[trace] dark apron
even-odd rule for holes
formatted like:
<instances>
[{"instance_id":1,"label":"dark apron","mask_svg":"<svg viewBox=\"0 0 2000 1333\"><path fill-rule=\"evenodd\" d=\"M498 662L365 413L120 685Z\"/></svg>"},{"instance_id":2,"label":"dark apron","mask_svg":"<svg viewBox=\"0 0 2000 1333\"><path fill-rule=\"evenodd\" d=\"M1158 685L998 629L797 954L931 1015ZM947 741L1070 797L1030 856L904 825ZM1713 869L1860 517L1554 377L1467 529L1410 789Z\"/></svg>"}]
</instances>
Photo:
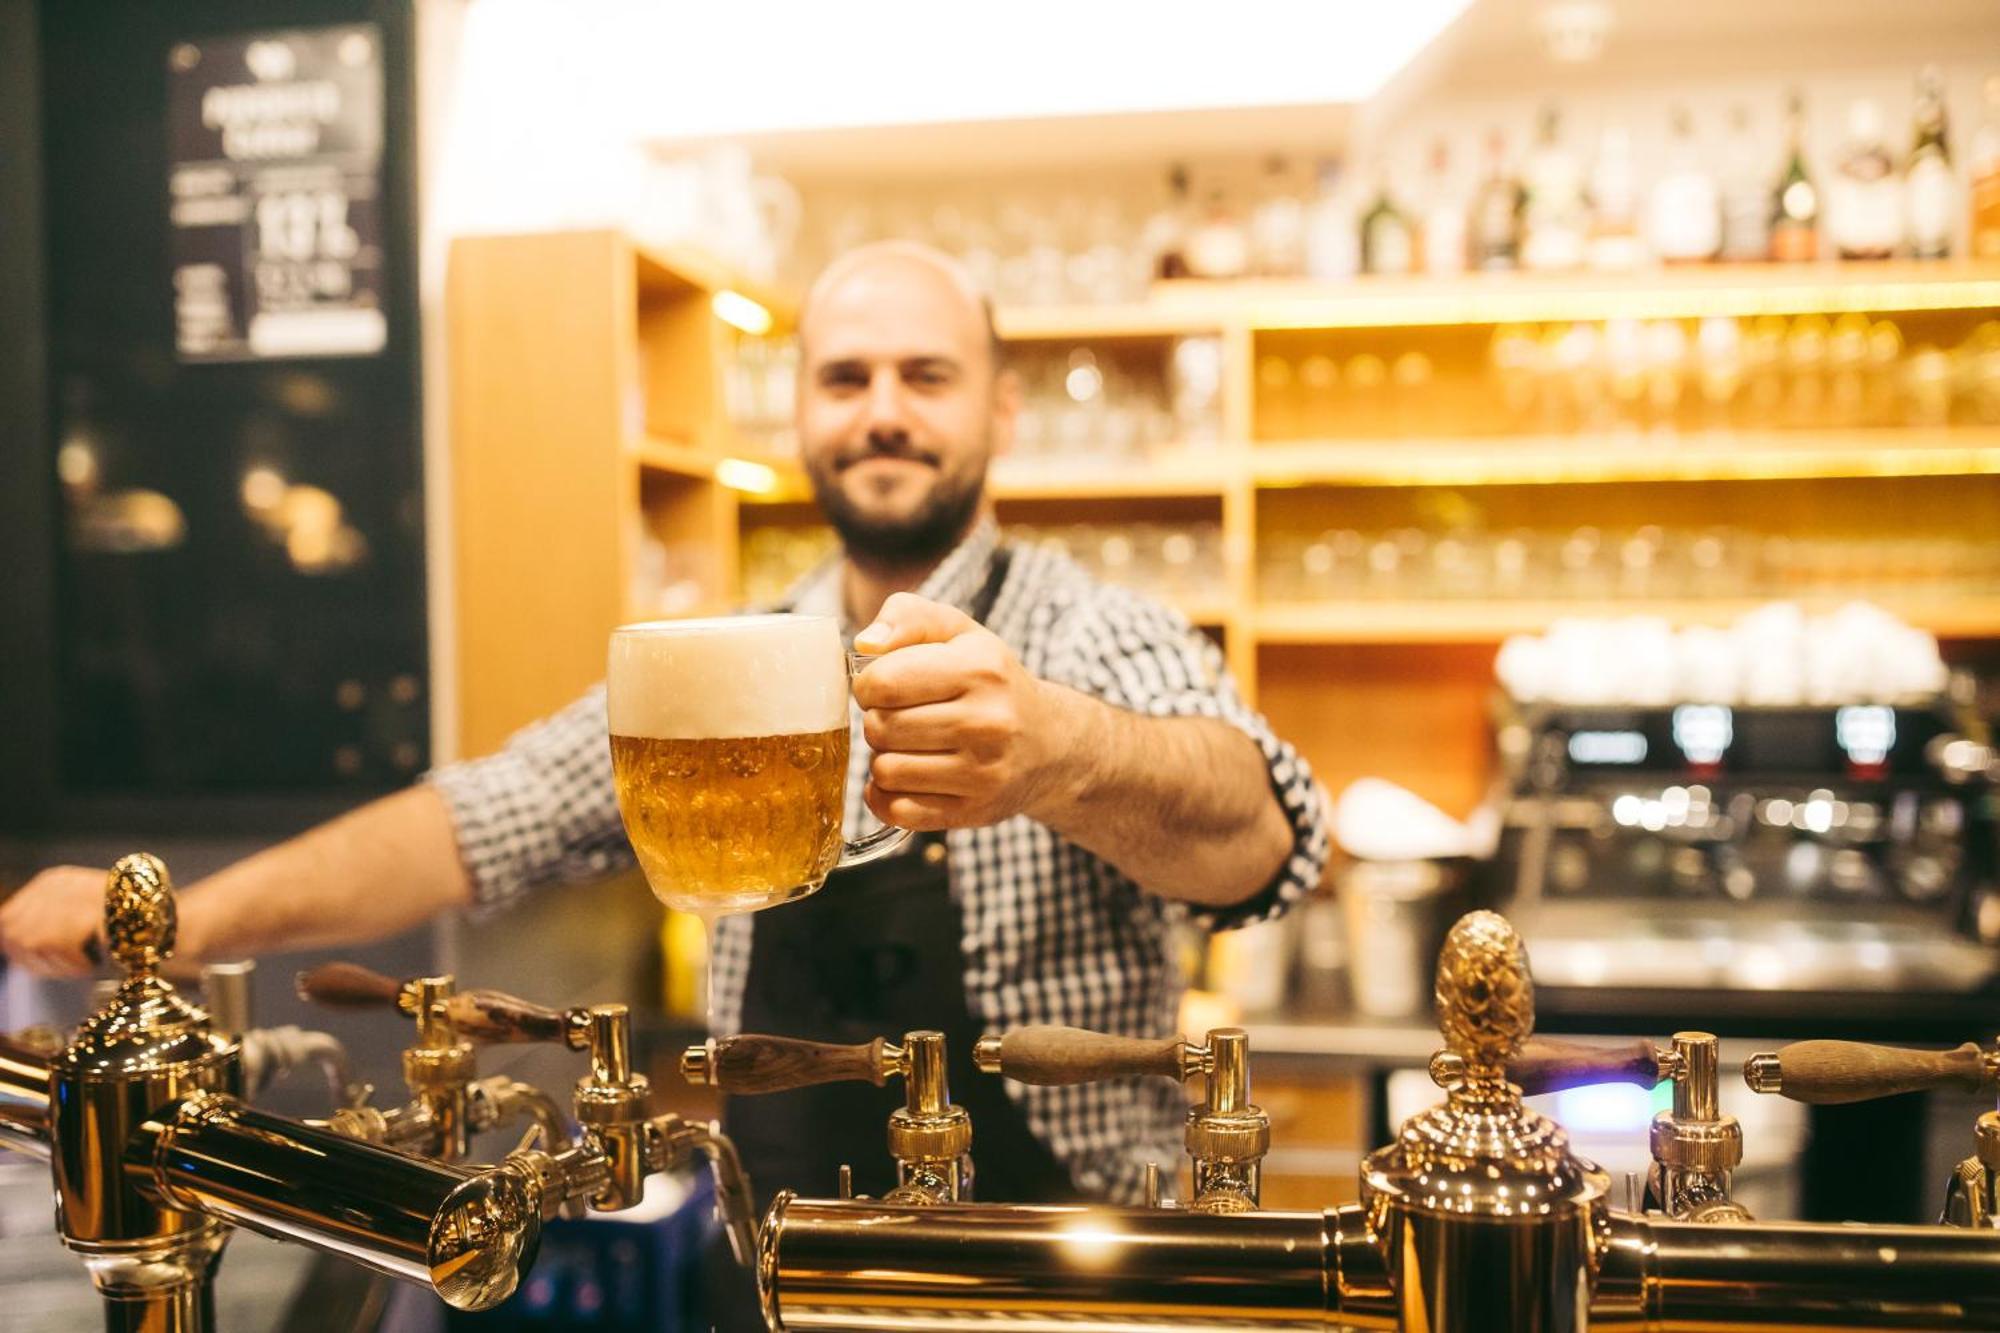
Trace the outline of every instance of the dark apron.
<instances>
[{"instance_id":1,"label":"dark apron","mask_svg":"<svg viewBox=\"0 0 2000 1333\"><path fill-rule=\"evenodd\" d=\"M756 916L739 1030L845 1044L864 1043L880 1036L898 1044L907 1030L936 1029L944 1032L951 1099L968 1110L973 1125L974 1198L1034 1204L1080 1198L1067 1171L1034 1135L997 1076L976 1071L971 1051L984 1026L971 1014L964 988L963 924L951 891L948 854L942 833L913 836L909 851L835 873L816 895ZM900 1078L882 1088L865 1083L835 1083L770 1094L728 1097L722 1120L750 1175L759 1217L782 1188L821 1198L835 1196L840 1165L852 1167L854 1193L880 1197L899 1183L886 1144L887 1116L905 1100ZM753 1308L740 1310L741 1287L730 1282L713 1303L717 1328L762 1328ZM986 585L969 610L984 623L1009 565L1004 550L996 554Z\"/></svg>"}]
</instances>

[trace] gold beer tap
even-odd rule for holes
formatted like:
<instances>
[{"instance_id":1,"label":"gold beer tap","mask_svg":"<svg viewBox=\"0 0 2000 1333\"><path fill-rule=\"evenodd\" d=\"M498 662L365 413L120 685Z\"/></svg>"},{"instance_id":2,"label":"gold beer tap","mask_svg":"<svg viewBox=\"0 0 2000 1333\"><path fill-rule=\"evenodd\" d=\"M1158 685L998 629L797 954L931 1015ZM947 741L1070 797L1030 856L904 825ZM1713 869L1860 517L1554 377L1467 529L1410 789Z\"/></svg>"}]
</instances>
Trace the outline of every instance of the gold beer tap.
<instances>
[{"instance_id":1,"label":"gold beer tap","mask_svg":"<svg viewBox=\"0 0 2000 1333\"><path fill-rule=\"evenodd\" d=\"M1262 1160L1271 1147L1269 1115L1249 1101L1248 1038L1243 1028L1215 1028L1199 1046L1178 1036L1160 1039L1125 1038L1074 1028L1041 1025L983 1037L975 1044L974 1063L980 1070L1030 1084L1057 1086L1136 1076L1163 1076L1183 1082L1199 1074L1207 1077L1205 1102L1189 1109L1183 1139L1192 1166L1193 1210L1215 1213L1247 1212L1260 1206Z\"/></svg>"},{"instance_id":2,"label":"gold beer tap","mask_svg":"<svg viewBox=\"0 0 2000 1333\"><path fill-rule=\"evenodd\" d=\"M336 1114L332 1126L359 1139L436 1154L466 1152L465 1137L524 1116L535 1123L535 1137L509 1157L536 1174L551 1217L584 1210L621 1211L642 1202L646 1175L683 1167L699 1156L708 1162L715 1180L717 1209L739 1262L752 1263L755 1244L750 1188L733 1145L714 1125L647 1113L650 1082L633 1068L630 1013L622 1003L554 1010L495 990L458 991L449 975L398 981L352 963L333 963L298 976L300 997L339 1008L394 1008L418 1021L418 1043L404 1052L404 1070L413 1098L407 1106L385 1110L363 1107ZM573 1139L552 1097L533 1086L501 1075L475 1080L474 1044L548 1042L589 1053L590 1071L574 1087L572 1105L580 1134Z\"/></svg>"},{"instance_id":3,"label":"gold beer tap","mask_svg":"<svg viewBox=\"0 0 2000 1333\"><path fill-rule=\"evenodd\" d=\"M936 1332L1051 1326L1049 1315L1141 1333L1170 1330L1333 1327L1437 1333L1672 1333L1769 1328L1795 1333L2000 1328L2000 1234L1939 1227L1860 1227L1742 1222L1721 1226L1611 1210L1605 1173L1573 1152L1561 1127L1523 1105L1509 1071L1532 1067L1533 988L1520 938L1501 916L1480 912L1461 919L1449 935L1436 972L1437 1013L1451 1056L1446 1102L1405 1122L1393 1143L1365 1159L1360 1203L1311 1212L1222 1213L1109 1205L946 1204L915 1208L879 1200L776 1198L762 1228L758 1284L772 1329L875 1330L890 1326ZM1691 1072L1678 1124L1713 1124L1702 1034L1688 1033L1662 1063ZM1184 1043L1153 1043L1152 1072L1170 1074L1191 1057Z\"/></svg>"},{"instance_id":4,"label":"gold beer tap","mask_svg":"<svg viewBox=\"0 0 2000 1333\"><path fill-rule=\"evenodd\" d=\"M585 1010L555 1011L494 991L459 992L451 975L416 978L401 982L350 962L325 964L298 975L295 986L300 998L326 1007L351 1009L392 1008L416 1020L416 1041L402 1053L402 1069L411 1100L401 1107L379 1108L360 1103L340 1109L331 1120L333 1128L357 1138L449 1161L464 1160L473 1135L525 1117L540 1127L546 1145L557 1151L569 1145L572 1135L556 1102L541 1090L501 1074L479 1080L474 1043L556 1042L581 1050L587 1045Z\"/></svg>"},{"instance_id":5,"label":"gold beer tap","mask_svg":"<svg viewBox=\"0 0 2000 1333\"><path fill-rule=\"evenodd\" d=\"M932 1029L908 1032L901 1047L880 1039L856 1045L842 1045L760 1034L743 1034L688 1047L682 1054L679 1068L688 1082L740 1095L775 1092L835 1081L867 1081L881 1087L891 1076L905 1080L905 1105L892 1111L887 1122L887 1149L898 1164L898 1186L885 1197L890 1202L923 1205L960 1202L972 1198L971 1146L973 1129L968 1111L950 1101L943 1034Z\"/></svg>"},{"instance_id":6,"label":"gold beer tap","mask_svg":"<svg viewBox=\"0 0 2000 1333\"><path fill-rule=\"evenodd\" d=\"M1729 1197L1734 1170L1741 1164L1744 1150L1740 1122L1719 1110L1718 1038L1706 1032L1685 1031L1674 1034L1673 1104L1655 1117L1649 1134L1653 1162L1648 1175L1647 1195L1669 1218L1705 1224L1739 1223L1751 1220L1749 1210Z\"/></svg>"},{"instance_id":7,"label":"gold beer tap","mask_svg":"<svg viewBox=\"0 0 2000 1333\"><path fill-rule=\"evenodd\" d=\"M510 1164L479 1173L399 1154L242 1104L242 1049L159 973L173 949L176 917L168 871L155 857L139 854L120 859L106 882L105 933L126 978L58 1052L0 1043L0 1145L50 1161L60 1237L81 1259L105 1302L106 1327L114 1333L193 1333L212 1329L211 1288L214 1267L233 1225L249 1226L427 1286L458 1309L486 1309L511 1293L535 1249L541 1221L532 1178Z\"/></svg>"},{"instance_id":8,"label":"gold beer tap","mask_svg":"<svg viewBox=\"0 0 2000 1333\"><path fill-rule=\"evenodd\" d=\"M1971 1041L1946 1051L1916 1050L1837 1040L1808 1040L1752 1056L1744 1068L1746 1082L1752 1091L1811 1104L1842 1104L1931 1089L1956 1088L1969 1092L1990 1091L2000 1080L2000 1048L1986 1051ZM1948 1181L1941 1221L1948 1225L1979 1228L2000 1227L2000 1111L1988 1110L1974 1123L1974 1153L1958 1163Z\"/></svg>"}]
</instances>

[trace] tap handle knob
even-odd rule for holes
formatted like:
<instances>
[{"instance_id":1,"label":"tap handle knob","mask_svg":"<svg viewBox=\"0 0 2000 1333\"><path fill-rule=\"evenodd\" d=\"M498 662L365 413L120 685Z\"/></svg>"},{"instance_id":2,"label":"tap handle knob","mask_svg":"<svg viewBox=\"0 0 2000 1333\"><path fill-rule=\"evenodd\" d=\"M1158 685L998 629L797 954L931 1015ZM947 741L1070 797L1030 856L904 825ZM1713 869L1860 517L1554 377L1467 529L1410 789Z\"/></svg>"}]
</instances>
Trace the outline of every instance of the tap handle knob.
<instances>
[{"instance_id":1,"label":"tap handle knob","mask_svg":"<svg viewBox=\"0 0 2000 1333\"><path fill-rule=\"evenodd\" d=\"M1064 1026L1029 1026L998 1036L984 1036L975 1044L974 1062L981 1071L1040 1086L1065 1086L1133 1076L1156 1075L1182 1081L1209 1068L1208 1048L1191 1045L1178 1036L1155 1039L1129 1038Z\"/></svg>"},{"instance_id":2,"label":"tap handle knob","mask_svg":"<svg viewBox=\"0 0 2000 1333\"><path fill-rule=\"evenodd\" d=\"M732 1093L767 1093L838 1081L866 1081L881 1087L889 1076L904 1072L902 1049L880 1038L864 1044L842 1045L760 1034L744 1034L686 1047L679 1068L689 1083L716 1087Z\"/></svg>"},{"instance_id":3,"label":"tap handle knob","mask_svg":"<svg viewBox=\"0 0 2000 1333\"><path fill-rule=\"evenodd\" d=\"M331 962L300 972L295 979L295 990L300 999L329 1008L342 1009L390 1008L408 1011L414 1000L406 997L407 987L404 983L355 963Z\"/></svg>"},{"instance_id":4,"label":"tap handle knob","mask_svg":"<svg viewBox=\"0 0 2000 1333\"><path fill-rule=\"evenodd\" d=\"M1649 1039L1637 1039L1625 1044L1603 1046L1540 1037L1528 1039L1507 1063L1507 1077L1525 1096L1607 1083L1627 1083L1650 1089L1668 1075L1657 1045ZM1445 1087L1463 1077L1463 1059L1452 1052L1441 1052L1432 1062L1432 1077Z\"/></svg>"},{"instance_id":5,"label":"tap handle knob","mask_svg":"<svg viewBox=\"0 0 2000 1333\"><path fill-rule=\"evenodd\" d=\"M2000 1058L1987 1054L1972 1042L1944 1051L1915 1050L1836 1040L1809 1040L1788 1045L1777 1052L1754 1054L1744 1067L1745 1081L1754 1092L1781 1095L1797 1102L1821 1105L1846 1104L1932 1088L1957 1087L1972 1093L1992 1083L2000 1072Z\"/></svg>"},{"instance_id":6,"label":"tap handle knob","mask_svg":"<svg viewBox=\"0 0 2000 1333\"><path fill-rule=\"evenodd\" d=\"M154 973L163 959L172 956L177 928L177 912L170 876L162 860L142 851L119 858L107 876L104 901L104 927L111 954L130 976Z\"/></svg>"}]
</instances>

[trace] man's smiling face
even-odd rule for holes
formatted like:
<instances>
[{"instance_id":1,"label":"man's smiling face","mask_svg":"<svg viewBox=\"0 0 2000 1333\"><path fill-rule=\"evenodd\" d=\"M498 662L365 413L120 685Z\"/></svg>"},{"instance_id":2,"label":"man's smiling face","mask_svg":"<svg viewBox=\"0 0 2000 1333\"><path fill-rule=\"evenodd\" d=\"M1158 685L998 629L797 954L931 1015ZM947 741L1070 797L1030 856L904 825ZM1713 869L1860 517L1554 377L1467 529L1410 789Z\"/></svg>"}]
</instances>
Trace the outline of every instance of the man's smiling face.
<instances>
[{"instance_id":1,"label":"man's smiling face","mask_svg":"<svg viewBox=\"0 0 2000 1333\"><path fill-rule=\"evenodd\" d=\"M914 247L889 244L853 252L830 267L810 296L801 326L802 366L796 417L802 460L820 507L853 557L902 564L936 560L964 537L979 507L988 462L1012 435L1012 387L997 374L987 317L976 292L947 259Z\"/></svg>"}]
</instances>

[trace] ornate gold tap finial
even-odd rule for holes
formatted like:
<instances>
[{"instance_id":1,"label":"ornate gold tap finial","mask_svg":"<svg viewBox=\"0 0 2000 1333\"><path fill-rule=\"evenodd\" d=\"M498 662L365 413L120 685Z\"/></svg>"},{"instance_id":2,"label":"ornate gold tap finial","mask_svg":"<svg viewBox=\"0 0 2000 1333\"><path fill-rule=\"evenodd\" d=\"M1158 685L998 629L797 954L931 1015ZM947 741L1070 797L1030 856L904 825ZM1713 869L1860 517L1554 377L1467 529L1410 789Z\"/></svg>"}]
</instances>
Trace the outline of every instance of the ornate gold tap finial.
<instances>
[{"instance_id":1,"label":"ornate gold tap finial","mask_svg":"<svg viewBox=\"0 0 2000 1333\"><path fill-rule=\"evenodd\" d=\"M104 922L110 951L130 976L155 972L162 961L173 954L177 925L177 914L170 876L162 860L149 853L139 852L122 857L112 868L107 879Z\"/></svg>"},{"instance_id":2,"label":"ornate gold tap finial","mask_svg":"<svg viewBox=\"0 0 2000 1333\"><path fill-rule=\"evenodd\" d=\"M1503 917L1491 911L1476 911L1463 916L1452 928L1441 951L1435 976L1435 1005L1441 1032L1451 1052L1462 1060L1464 1080L1505 1080L1508 1063L1534 1031L1533 987L1525 949L1517 930Z\"/></svg>"}]
</instances>

